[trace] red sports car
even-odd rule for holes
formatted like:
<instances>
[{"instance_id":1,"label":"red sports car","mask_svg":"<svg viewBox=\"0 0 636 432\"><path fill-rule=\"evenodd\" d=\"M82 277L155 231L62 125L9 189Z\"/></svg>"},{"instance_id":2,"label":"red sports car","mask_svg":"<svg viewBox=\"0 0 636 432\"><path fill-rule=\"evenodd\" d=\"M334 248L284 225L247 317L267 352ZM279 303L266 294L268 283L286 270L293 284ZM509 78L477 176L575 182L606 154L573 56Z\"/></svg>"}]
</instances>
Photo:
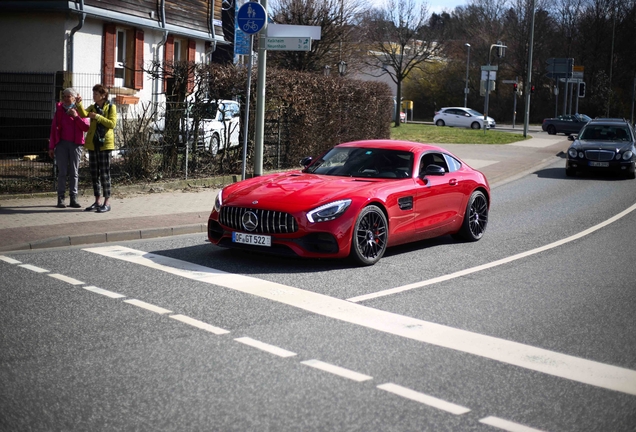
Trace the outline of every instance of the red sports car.
<instances>
[{"instance_id":1,"label":"red sports car","mask_svg":"<svg viewBox=\"0 0 636 432\"><path fill-rule=\"evenodd\" d=\"M483 235L487 226L490 201L490 189L486 178L482 173L471 168L455 156L440 147L412 142L388 140L369 140L344 143L334 147L317 159L306 158L301 162L305 169L256 177L228 185L218 195L208 221L208 238L215 245L310 258L341 258L350 256L360 265L374 265L384 254L387 247L448 234L465 241L478 241Z\"/></svg>"}]
</instances>

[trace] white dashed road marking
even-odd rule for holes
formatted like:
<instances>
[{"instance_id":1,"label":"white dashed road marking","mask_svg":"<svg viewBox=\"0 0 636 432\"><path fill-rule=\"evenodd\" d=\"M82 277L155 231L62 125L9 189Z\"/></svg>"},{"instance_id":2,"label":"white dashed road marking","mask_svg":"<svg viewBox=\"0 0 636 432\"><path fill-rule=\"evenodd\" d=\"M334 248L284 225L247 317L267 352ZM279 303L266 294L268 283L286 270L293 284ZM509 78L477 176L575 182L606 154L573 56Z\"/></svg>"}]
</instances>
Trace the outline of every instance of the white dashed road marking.
<instances>
[{"instance_id":1,"label":"white dashed road marking","mask_svg":"<svg viewBox=\"0 0 636 432\"><path fill-rule=\"evenodd\" d=\"M182 315L178 314L176 315L172 315L168 317L177 320L181 322L195 327L212 333L218 335L230 333L229 331L218 327L213 326L204 322Z\"/></svg>"},{"instance_id":2,"label":"white dashed road marking","mask_svg":"<svg viewBox=\"0 0 636 432\"><path fill-rule=\"evenodd\" d=\"M47 273L50 271L39 267L28 264L22 264L18 266L38 273Z\"/></svg>"},{"instance_id":3,"label":"white dashed road marking","mask_svg":"<svg viewBox=\"0 0 636 432\"><path fill-rule=\"evenodd\" d=\"M243 337L235 339L236 341L244 344L261 350L281 357L289 357L296 356L296 353L288 351L284 349L268 344L258 341L248 337Z\"/></svg>"},{"instance_id":4,"label":"white dashed road marking","mask_svg":"<svg viewBox=\"0 0 636 432\"><path fill-rule=\"evenodd\" d=\"M124 302L159 314L164 314L171 313L171 311L136 299L132 299L130 300L124 300Z\"/></svg>"},{"instance_id":5,"label":"white dashed road marking","mask_svg":"<svg viewBox=\"0 0 636 432\"><path fill-rule=\"evenodd\" d=\"M479 422L510 432L542 432L541 430L533 428L516 423L506 420L491 416L479 420Z\"/></svg>"},{"instance_id":6,"label":"white dashed road marking","mask_svg":"<svg viewBox=\"0 0 636 432\"><path fill-rule=\"evenodd\" d=\"M6 262L10 264L19 264L22 262L17 260L16 260L12 258L4 256L0 256L0 260Z\"/></svg>"},{"instance_id":7,"label":"white dashed road marking","mask_svg":"<svg viewBox=\"0 0 636 432\"><path fill-rule=\"evenodd\" d=\"M127 296L110 291L93 286L85 286L83 288L89 291L112 298L116 299L119 298L124 298Z\"/></svg>"},{"instance_id":8,"label":"white dashed road marking","mask_svg":"<svg viewBox=\"0 0 636 432\"><path fill-rule=\"evenodd\" d=\"M76 279L63 275L55 273L56 274L49 274L48 276L68 283L72 285L84 285L85 283Z\"/></svg>"},{"instance_id":9,"label":"white dashed road marking","mask_svg":"<svg viewBox=\"0 0 636 432\"><path fill-rule=\"evenodd\" d=\"M438 324L379 310L309 291L251 277L233 274L163 256L118 246L83 249L90 252L138 264L201 282L232 289L291 306L313 313L410 339L471 354L578 382L629 394L636 395L636 371L588 360L519 343Z\"/></svg>"},{"instance_id":10,"label":"white dashed road marking","mask_svg":"<svg viewBox=\"0 0 636 432\"><path fill-rule=\"evenodd\" d=\"M374 379L370 376L366 375L344 368L317 360L313 360L303 361L300 363L302 364L337 375L358 382L360 382Z\"/></svg>"},{"instance_id":11,"label":"white dashed road marking","mask_svg":"<svg viewBox=\"0 0 636 432\"><path fill-rule=\"evenodd\" d=\"M411 400L422 403L435 408L457 415L465 414L471 410L468 408L445 401L395 384L391 383L388 383L376 386L381 389Z\"/></svg>"}]
</instances>

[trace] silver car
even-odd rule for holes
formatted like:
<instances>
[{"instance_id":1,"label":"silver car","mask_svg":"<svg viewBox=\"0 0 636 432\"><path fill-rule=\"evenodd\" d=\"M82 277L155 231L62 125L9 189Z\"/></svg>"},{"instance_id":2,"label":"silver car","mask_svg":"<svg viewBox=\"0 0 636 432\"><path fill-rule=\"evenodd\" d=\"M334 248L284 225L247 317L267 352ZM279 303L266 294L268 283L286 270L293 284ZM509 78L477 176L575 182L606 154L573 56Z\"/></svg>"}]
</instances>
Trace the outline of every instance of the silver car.
<instances>
[{"instance_id":1,"label":"silver car","mask_svg":"<svg viewBox=\"0 0 636 432\"><path fill-rule=\"evenodd\" d=\"M461 107L446 107L437 112L434 117L434 123L438 126L445 126L462 127L476 129L480 129L484 127L484 115L481 113L473 109ZM486 128L496 128L496 123L492 117L487 118Z\"/></svg>"}]
</instances>

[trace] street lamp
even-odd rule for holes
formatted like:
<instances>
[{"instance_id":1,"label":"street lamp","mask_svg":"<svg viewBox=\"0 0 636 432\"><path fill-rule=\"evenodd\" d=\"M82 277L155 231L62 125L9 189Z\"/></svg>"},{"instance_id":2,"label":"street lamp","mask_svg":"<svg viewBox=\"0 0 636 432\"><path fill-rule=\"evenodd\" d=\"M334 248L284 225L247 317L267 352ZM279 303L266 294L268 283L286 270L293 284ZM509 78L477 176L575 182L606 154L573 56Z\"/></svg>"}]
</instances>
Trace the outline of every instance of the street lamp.
<instances>
[{"instance_id":1,"label":"street lamp","mask_svg":"<svg viewBox=\"0 0 636 432\"><path fill-rule=\"evenodd\" d=\"M464 94L464 106L466 109L467 105L468 86L469 70L469 65L470 51L471 45L468 43L464 44L467 48L467 55L466 72L466 76Z\"/></svg>"},{"instance_id":2,"label":"street lamp","mask_svg":"<svg viewBox=\"0 0 636 432\"><path fill-rule=\"evenodd\" d=\"M347 64L345 61L341 60L338 64L338 69L340 76L344 76L346 73L347 68Z\"/></svg>"}]
</instances>

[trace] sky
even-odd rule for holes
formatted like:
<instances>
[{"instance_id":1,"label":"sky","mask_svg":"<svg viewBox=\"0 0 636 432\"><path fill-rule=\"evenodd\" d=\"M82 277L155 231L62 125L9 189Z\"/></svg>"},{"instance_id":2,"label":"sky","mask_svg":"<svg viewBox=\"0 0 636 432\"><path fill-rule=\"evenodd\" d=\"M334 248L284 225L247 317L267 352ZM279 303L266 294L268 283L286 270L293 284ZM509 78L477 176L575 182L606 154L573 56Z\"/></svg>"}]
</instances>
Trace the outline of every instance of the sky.
<instances>
[{"instance_id":1,"label":"sky","mask_svg":"<svg viewBox=\"0 0 636 432\"><path fill-rule=\"evenodd\" d=\"M446 9L447 10L452 11L457 6L464 6L468 3L467 0L428 0L429 10L430 13L439 13Z\"/></svg>"}]
</instances>

